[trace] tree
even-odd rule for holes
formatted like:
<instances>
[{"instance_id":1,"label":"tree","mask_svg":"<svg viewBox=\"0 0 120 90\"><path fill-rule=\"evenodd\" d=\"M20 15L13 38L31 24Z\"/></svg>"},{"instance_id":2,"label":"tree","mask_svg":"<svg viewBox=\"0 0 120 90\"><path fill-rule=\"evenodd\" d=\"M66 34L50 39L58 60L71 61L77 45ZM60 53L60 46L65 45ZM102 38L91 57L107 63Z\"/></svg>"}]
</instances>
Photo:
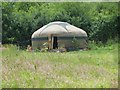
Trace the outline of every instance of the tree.
<instances>
[{"instance_id":1,"label":"tree","mask_svg":"<svg viewBox=\"0 0 120 90\"><path fill-rule=\"evenodd\" d=\"M23 45L25 45L30 44L31 38L32 33L46 24L50 23L48 22L58 21L62 21L67 22L85 30L88 34L90 40L93 40L99 43L99 41L105 43L109 40L107 39L113 39L117 37L118 25L118 16L119 18L118 11L118 3L103 3L95 2L97 3L92 3L86 2L88 3L79 2L81 3L75 2L70 2L54 3L36 2L32 3L24 2L18 2L14 3L10 2L3 2L2 5L2 19L3 25L2 23L3 31L2 33L3 43L17 43Z\"/></svg>"}]
</instances>

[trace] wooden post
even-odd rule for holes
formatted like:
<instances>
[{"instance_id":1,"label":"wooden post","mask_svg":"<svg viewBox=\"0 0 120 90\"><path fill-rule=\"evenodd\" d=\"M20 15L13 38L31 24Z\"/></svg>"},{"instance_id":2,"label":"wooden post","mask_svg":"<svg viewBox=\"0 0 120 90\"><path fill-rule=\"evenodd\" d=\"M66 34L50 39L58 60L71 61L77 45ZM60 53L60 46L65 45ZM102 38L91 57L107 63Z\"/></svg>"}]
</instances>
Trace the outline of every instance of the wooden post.
<instances>
[{"instance_id":1,"label":"wooden post","mask_svg":"<svg viewBox=\"0 0 120 90\"><path fill-rule=\"evenodd\" d=\"M48 48L49 50L52 49L52 39L50 34L48 37Z\"/></svg>"}]
</instances>

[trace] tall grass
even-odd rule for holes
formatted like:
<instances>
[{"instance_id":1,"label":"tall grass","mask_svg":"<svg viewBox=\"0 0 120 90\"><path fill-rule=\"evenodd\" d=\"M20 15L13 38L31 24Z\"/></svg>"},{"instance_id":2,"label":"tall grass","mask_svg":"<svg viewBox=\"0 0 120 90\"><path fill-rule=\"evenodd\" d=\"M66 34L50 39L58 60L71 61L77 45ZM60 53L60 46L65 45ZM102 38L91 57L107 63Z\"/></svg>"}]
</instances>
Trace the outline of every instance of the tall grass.
<instances>
[{"instance_id":1,"label":"tall grass","mask_svg":"<svg viewBox=\"0 0 120 90\"><path fill-rule=\"evenodd\" d=\"M0 89L2 89L2 56L1 49L2 45L0 43Z\"/></svg>"},{"instance_id":2,"label":"tall grass","mask_svg":"<svg viewBox=\"0 0 120 90\"><path fill-rule=\"evenodd\" d=\"M12 45L7 45L5 50L3 50L2 55L2 87L5 88L25 88L23 87L30 88L79 88L117 88L118 86L118 53L117 44L113 44L115 45L101 46L93 45L91 49L92 50L82 51L77 51L61 53L40 52L28 52L24 50L19 50L16 46ZM94 46L98 47L95 50Z\"/></svg>"}]
</instances>

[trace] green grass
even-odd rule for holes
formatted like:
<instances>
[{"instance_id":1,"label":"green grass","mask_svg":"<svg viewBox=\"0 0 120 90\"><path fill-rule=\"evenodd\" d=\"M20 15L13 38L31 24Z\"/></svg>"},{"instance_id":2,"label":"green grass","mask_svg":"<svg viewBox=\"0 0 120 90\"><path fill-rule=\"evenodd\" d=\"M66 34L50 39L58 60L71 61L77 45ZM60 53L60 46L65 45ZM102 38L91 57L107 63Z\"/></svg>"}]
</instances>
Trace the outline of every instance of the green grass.
<instances>
[{"instance_id":1,"label":"green grass","mask_svg":"<svg viewBox=\"0 0 120 90\"><path fill-rule=\"evenodd\" d=\"M29 52L22 50L17 50L16 46L10 45L6 46L6 47L7 48L2 51L2 87L5 88L55 88L117 88L118 86L118 50L117 44L116 44L104 47L97 47L97 49L95 49L84 51L79 51L60 53L40 52Z\"/></svg>"}]
</instances>

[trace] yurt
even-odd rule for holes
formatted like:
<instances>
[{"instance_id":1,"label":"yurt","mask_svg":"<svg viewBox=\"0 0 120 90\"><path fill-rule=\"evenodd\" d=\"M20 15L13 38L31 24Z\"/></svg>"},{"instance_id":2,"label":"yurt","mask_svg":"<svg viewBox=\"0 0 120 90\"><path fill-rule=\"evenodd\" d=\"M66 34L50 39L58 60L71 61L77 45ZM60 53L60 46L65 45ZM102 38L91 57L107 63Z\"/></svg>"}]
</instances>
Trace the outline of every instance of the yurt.
<instances>
[{"instance_id":1,"label":"yurt","mask_svg":"<svg viewBox=\"0 0 120 90\"><path fill-rule=\"evenodd\" d=\"M87 47L87 33L83 30L66 22L56 21L57 22L52 22L42 27L33 33L31 38L32 40L32 48L35 49L40 49L44 48L53 49L57 49L64 48L68 50L81 49L83 49Z\"/></svg>"}]
</instances>

